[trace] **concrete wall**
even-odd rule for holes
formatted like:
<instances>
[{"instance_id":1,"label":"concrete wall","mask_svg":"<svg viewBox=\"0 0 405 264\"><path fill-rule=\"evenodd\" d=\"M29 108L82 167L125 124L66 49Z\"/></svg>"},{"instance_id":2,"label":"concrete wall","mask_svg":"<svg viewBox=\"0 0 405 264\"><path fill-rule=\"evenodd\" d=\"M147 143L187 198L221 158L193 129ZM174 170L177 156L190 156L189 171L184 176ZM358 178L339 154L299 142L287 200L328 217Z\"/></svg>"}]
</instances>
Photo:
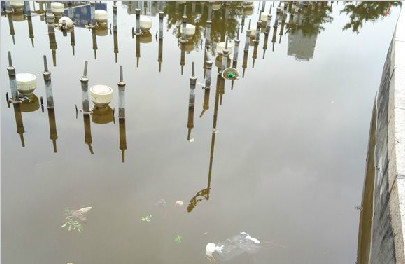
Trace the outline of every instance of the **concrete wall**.
<instances>
[{"instance_id":1,"label":"concrete wall","mask_svg":"<svg viewBox=\"0 0 405 264\"><path fill-rule=\"evenodd\" d=\"M405 8L402 8L400 15L383 70L381 82L378 94L376 98L372 123L370 127L370 135L365 184L363 190L362 210L360 216L358 251L357 263L362 264L390 264L398 263L405 264L404 238L405 234Z\"/></svg>"}]
</instances>

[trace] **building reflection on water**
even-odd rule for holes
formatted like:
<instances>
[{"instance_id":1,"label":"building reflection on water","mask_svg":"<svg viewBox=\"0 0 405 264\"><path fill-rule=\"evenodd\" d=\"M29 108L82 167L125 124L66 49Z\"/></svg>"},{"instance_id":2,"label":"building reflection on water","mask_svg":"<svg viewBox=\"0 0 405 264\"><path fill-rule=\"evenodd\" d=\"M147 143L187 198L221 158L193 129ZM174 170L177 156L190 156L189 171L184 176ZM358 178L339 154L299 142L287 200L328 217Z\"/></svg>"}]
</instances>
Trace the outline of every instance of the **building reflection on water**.
<instances>
[{"instance_id":1,"label":"building reflection on water","mask_svg":"<svg viewBox=\"0 0 405 264\"><path fill-rule=\"evenodd\" d=\"M93 57L97 60L97 38L112 35L114 62L119 63L119 35L131 35L135 40L136 67L142 67L141 45L157 45L157 69L161 73L164 60L163 47L165 41L169 41L164 36L171 33L175 36L179 50L179 74L183 75L186 64L191 64L187 59L187 55L194 50L203 50L204 84L197 83L194 66L190 80L190 91L187 112L186 132L188 141L192 142L194 123L199 120L194 118L196 107L202 109L198 118L204 118L204 114L210 107L211 80L214 70L216 74L215 97L207 185L191 198L187 211L191 212L200 201L209 199L219 110L227 86L232 90L237 81L223 79L222 72L227 68L233 68L241 72L241 76L247 78L248 62L252 61L252 69L258 59L265 59L265 55L276 50L283 41L284 36L288 34L287 55L299 60L307 61L313 59L318 35L324 30L324 24L332 22L331 13L334 6L331 2L272 2L260 1L258 8L251 2L234 1L230 2L213 2L195 1L191 2L151 1L122 1L127 13L137 15L131 32L123 32L116 20L120 16L115 1L112 5L83 1L71 1L63 2L63 12L54 12L51 3L24 1L23 7L11 2L1 2L2 15L7 16L10 37L15 46L16 37L24 33L15 31L14 23L28 22L28 36L33 48L35 44L35 33L31 16L39 16L41 23L46 23L50 49L52 56L52 64L57 67L57 55L58 45L55 35L60 30L66 38L69 34L72 56L76 55L75 27L87 30L91 36ZM88 94L87 61L84 72L80 80L82 91L82 113L84 128L84 141L90 153L94 154L91 123L100 125L111 124L116 125L115 116L118 115L119 146L121 161L125 162L125 152L127 148L124 96L125 86L122 75L122 67L118 84L119 96L118 113L112 105L101 109L96 107L90 108L91 104ZM16 81L9 62L9 74L11 99L7 97L8 104L13 106L17 131L23 147L25 146L23 120L26 112L37 111L44 103L35 94L22 100L16 93ZM358 31L364 21L372 20L385 15L388 3L345 3L343 11L350 15L351 21L344 27ZM45 70L43 74L45 86L46 105L49 123L49 135L55 154L57 150L57 126L50 74L45 57ZM159 30L155 35L145 26L147 18L159 16ZM107 11L111 5L113 16L105 23L97 23L96 11ZM199 85L203 86L203 106L195 106L195 93ZM62 29L58 22L61 17L69 17L74 23L74 27L67 29ZM263 49L263 56L258 58L258 49ZM398 2L388 2L394 5L398 5ZM75 91L80 92L79 84ZM76 107L76 116L80 110ZM166 62L171 65L177 62ZM375 11L368 12L369 8Z\"/></svg>"}]
</instances>

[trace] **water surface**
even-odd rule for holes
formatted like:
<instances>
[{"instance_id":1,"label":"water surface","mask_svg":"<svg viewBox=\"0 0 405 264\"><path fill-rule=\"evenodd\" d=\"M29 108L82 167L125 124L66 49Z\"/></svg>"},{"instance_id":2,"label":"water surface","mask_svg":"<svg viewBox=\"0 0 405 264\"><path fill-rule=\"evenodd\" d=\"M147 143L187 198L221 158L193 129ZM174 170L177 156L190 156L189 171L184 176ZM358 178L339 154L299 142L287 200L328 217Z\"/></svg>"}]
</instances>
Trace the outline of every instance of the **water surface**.
<instances>
[{"instance_id":1,"label":"water surface","mask_svg":"<svg viewBox=\"0 0 405 264\"><path fill-rule=\"evenodd\" d=\"M237 2L193 2L143 2L141 14L153 17L149 35L132 36L137 2L117 2L118 27L115 40L112 28L91 30L85 26L91 17L90 5L75 8L76 22L73 41L71 31L65 34L58 29L50 37L40 4L36 3L32 16L32 35L28 19L19 13L1 17L1 100L2 214L2 261L9 264L36 263L208 263L205 253L206 243L223 241L244 231L266 243L257 253L239 255L227 263L354 263L356 259L359 213L355 208L360 202L364 175L369 127L374 97L379 85L382 67L394 30L399 8L385 3L374 3L377 7L335 2L313 3L303 6L288 4L275 21L278 2L266 2L265 12L271 7L272 18L269 32L262 31L258 45L251 41L248 53L244 53L248 24L256 25L262 3L255 1L253 7ZM41 109L38 102L14 107L5 103L5 93L10 92L7 71L7 51L11 52L16 72L29 72L37 75L38 85L35 96L45 98L43 55L47 56L53 86L54 110ZM113 115L86 117L81 110L81 76L87 59L89 85L104 84L114 88L114 98L110 105L117 110ZM236 39L239 31L240 45L236 68L243 77L233 83L217 76L221 60L215 49L217 42ZM212 10L211 49L213 60L211 90L204 90L205 29L209 10ZM76 210L90 206L80 232L61 227L66 222L65 209ZM118 94L119 68L122 64L124 72L126 113L125 124L118 117ZM179 32L185 5L188 23L197 25L195 35L182 45ZM189 107L192 61L197 79L194 108ZM109 16L108 25L113 23L113 2L97 4L96 9L107 9ZM159 41L158 11L165 11L163 40Z\"/></svg>"}]
</instances>

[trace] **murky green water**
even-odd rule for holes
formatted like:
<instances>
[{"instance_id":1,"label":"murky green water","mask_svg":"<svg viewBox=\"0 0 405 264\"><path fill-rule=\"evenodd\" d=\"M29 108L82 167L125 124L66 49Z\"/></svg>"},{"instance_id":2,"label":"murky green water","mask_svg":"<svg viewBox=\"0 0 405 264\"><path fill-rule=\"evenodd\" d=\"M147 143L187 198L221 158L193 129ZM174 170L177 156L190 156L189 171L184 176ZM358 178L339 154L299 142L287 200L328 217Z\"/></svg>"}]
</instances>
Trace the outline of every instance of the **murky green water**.
<instances>
[{"instance_id":1,"label":"murky green water","mask_svg":"<svg viewBox=\"0 0 405 264\"><path fill-rule=\"evenodd\" d=\"M244 254L214 253L215 261L230 260L226 263L354 263L356 259L359 211L354 208L360 203L364 175L369 126L373 102L380 80L382 68L398 14L398 8L388 3L311 3L303 5L289 3L276 15L279 2L266 2L265 13L271 8L272 17L268 32L264 23L258 44L251 39L248 53L244 52L249 21L256 27L262 2L254 2L253 6L239 2L144 2L139 5L142 14L152 17L151 32L132 37L132 29L136 24L136 2L117 2L117 35L113 31L113 3L97 4L96 9L108 9L108 29L88 29L91 6L72 8L76 23L73 32L62 33L57 27L51 36L39 3L31 3L32 23L20 13L1 17L1 84L2 261L8 264L41 263L207 263L214 260L206 257L206 244L223 242L243 231L260 240L253 250L233 248ZM11 52L16 73L27 72L37 75L36 100L8 107L4 97L7 91L11 97L7 72L7 51ZM81 77L87 59L89 86L104 84L114 89L110 112L104 115L94 112L89 116L82 112ZM217 53L218 42L237 39L238 25L240 42L237 61L228 61L242 77L233 83L218 76L222 59ZM213 62L211 90L204 90L205 30L210 9L212 22L210 50ZM47 56L52 79L54 110L47 108L43 76L43 55ZM124 69L126 120L118 118L118 86L120 64ZM184 43L178 40L185 5L187 23L196 25L195 34ZM194 62L197 81L194 107L189 106L191 64ZM163 39L159 41L159 10L165 11ZM41 95L44 99L44 111L40 106Z\"/></svg>"}]
</instances>

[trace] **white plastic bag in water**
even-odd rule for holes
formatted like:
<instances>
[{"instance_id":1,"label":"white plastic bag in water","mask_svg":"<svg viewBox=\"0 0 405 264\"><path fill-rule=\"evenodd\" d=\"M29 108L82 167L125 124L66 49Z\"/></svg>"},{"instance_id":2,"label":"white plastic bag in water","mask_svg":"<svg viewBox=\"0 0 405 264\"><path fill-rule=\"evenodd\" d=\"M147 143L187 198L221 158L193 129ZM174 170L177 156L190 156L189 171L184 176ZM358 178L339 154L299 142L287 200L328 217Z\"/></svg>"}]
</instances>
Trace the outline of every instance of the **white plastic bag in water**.
<instances>
[{"instance_id":1,"label":"white plastic bag in water","mask_svg":"<svg viewBox=\"0 0 405 264\"><path fill-rule=\"evenodd\" d=\"M250 253L248 254L256 253L261 247L260 241L257 239L251 236L245 232L241 232L241 233L237 235L227 239L225 241L216 243L208 243L206 246L206 256L210 259L218 259L221 261L228 261L244 253Z\"/></svg>"}]
</instances>

